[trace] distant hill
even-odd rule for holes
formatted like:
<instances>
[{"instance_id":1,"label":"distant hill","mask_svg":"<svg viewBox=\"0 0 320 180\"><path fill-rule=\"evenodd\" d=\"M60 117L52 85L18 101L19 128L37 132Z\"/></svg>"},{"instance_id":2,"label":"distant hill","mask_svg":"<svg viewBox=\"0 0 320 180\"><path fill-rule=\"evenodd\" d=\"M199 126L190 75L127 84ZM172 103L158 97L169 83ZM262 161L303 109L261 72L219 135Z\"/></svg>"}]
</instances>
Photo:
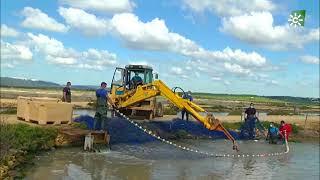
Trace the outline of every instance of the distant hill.
<instances>
[{"instance_id":1,"label":"distant hill","mask_svg":"<svg viewBox=\"0 0 320 180\"><path fill-rule=\"evenodd\" d=\"M29 87L50 88L55 88L62 87L62 86L56 83L44 81L39 80L27 79L17 78L5 77L1 77L0 81L0 85L2 86L9 87Z\"/></svg>"},{"instance_id":2,"label":"distant hill","mask_svg":"<svg viewBox=\"0 0 320 180\"><path fill-rule=\"evenodd\" d=\"M65 86L52 82L44 81L31 79L19 78L5 77L1 77L0 82L0 86L3 87L15 87L34 88L62 88ZM98 86L86 85L72 85L72 89L87 90L94 90L98 88Z\"/></svg>"}]
</instances>

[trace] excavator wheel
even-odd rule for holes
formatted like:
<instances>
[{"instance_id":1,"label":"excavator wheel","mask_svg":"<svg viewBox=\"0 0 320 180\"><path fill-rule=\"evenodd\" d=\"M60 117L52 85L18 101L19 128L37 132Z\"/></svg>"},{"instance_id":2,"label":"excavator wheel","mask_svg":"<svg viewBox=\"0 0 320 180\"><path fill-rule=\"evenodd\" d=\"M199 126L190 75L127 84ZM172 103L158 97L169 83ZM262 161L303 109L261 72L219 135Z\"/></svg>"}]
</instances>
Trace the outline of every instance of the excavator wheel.
<instances>
[{"instance_id":1,"label":"excavator wheel","mask_svg":"<svg viewBox=\"0 0 320 180\"><path fill-rule=\"evenodd\" d=\"M157 102L155 110L155 116L158 117L163 117L163 104L161 102Z\"/></svg>"}]
</instances>

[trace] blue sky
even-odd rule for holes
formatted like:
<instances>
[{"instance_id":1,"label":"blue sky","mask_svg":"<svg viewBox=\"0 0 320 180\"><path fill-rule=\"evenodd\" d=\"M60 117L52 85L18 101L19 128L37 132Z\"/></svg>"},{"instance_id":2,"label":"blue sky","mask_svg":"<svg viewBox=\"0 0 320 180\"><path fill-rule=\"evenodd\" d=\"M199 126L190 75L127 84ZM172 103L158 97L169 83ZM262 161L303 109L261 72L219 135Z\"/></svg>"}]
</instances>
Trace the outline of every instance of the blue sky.
<instances>
[{"instance_id":1,"label":"blue sky","mask_svg":"<svg viewBox=\"0 0 320 180\"><path fill-rule=\"evenodd\" d=\"M218 1L210 0L201 1L193 0L152 0L148 1L136 0L60 0L54 1L10 0L2 0L1 5L1 76L16 77L44 80L63 84L67 81L77 84L96 85L105 80L110 83L114 69L118 66L122 67L127 64L144 64L152 66L162 80L172 87L179 86L187 90L201 92L266 95L283 95L309 97L319 97L319 0L302 1L294 0L277 1L263 0L222 0ZM291 11L305 9L307 14L304 27L297 27L289 26L288 19Z\"/></svg>"}]
</instances>

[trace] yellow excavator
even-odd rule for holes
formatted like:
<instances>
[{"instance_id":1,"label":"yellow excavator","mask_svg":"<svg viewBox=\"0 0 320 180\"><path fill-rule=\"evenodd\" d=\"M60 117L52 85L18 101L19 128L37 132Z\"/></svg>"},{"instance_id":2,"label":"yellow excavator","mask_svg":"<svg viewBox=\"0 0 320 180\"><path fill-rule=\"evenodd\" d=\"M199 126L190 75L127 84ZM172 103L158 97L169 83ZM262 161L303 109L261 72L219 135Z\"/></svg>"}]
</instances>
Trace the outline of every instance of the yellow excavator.
<instances>
[{"instance_id":1,"label":"yellow excavator","mask_svg":"<svg viewBox=\"0 0 320 180\"><path fill-rule=\"evenodd\" d=\"M158 79L158 74L153 74L153 70L151 67L143 65L128 65L123 68L118 67L115 69L111 85L111 91L109 96L117 109L124 114L129 116L138 114L145 115L151 119L158 116L163 116L162 108L163 109L161 102L157 102L156 96L162 96L169 100L173 104L180 109L184 109L189 112L192 116L203 124L208 130L216 130L224 132L227 138L233 142L233 149L238 150L238 147L236 142L232 135L224 128L218 119L193 102L187 99L183 99L179 94L169 88L165 83ZM198 112L205 112L205 117ZM135 78L140 80L140 82L134 82Z\"/></svg>"}]
</instances>

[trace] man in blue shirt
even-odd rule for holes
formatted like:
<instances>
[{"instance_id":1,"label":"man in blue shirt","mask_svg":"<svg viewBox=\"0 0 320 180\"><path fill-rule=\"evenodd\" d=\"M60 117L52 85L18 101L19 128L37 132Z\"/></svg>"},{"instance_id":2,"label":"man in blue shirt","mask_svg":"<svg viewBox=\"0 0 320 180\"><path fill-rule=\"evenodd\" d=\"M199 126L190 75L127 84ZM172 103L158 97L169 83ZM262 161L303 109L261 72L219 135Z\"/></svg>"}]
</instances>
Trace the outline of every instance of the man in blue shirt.
<instances>
[{"instance_id":1,"label":"man in blue shirt","mask_svg":"<svg viewBox=\"0 0 320 180\"><path fill-rule=\"evenodd\" d=\"M192 98L191 93L189 90L186 94L185 91L182 96L183 99L187 99L191 101L193 101L193 96ZM182 120L184 120L184 116L186 113L186 121L189 121L189 114L184 108L181 113L182 115Z\"/></svg>"},{"instance_id":2,"label":"man in blue shirt","mask_svg":"<svg viewBox=\"0 0 320 180\"><path fill-rule=\"evenodd\" d=\"M107 115L108 106L107 99L112 106L113 104L111 100L108 96L108 92L106 88L108 83L102 82L100 88L96 90L97 103L96 106L95 121L94 126L95 130L98 130L100 126L101 131L102 130L106 130L107 120L108 120Z\"/></svg>"},{"instance_id":3,"label":"man in blue shirt","mask_svg":"<svg viewBox=\"0 0 320 180\"><path fill-rule=\"evenodd\" d=\"M268 130L267 141L268 139L270 144L275 144L277 143L277 139L279 135L279 130L278 128L274 126L273 121L272 123L271 121L270 126Z\"/></svg>"},{"instance_id":4,"label":"man in blue shirt","mask_svg":"<svg viewBox=\"0 0 320 180\"><path fill-rule=\"evenodd\" d=\"M139 85L142 85L143 84L143 80L142 79L139 75L138 72L135 72L135 76L132 77L131 81L132 83L134 88L135 88Z\"/></svg>"}]
</instances>

